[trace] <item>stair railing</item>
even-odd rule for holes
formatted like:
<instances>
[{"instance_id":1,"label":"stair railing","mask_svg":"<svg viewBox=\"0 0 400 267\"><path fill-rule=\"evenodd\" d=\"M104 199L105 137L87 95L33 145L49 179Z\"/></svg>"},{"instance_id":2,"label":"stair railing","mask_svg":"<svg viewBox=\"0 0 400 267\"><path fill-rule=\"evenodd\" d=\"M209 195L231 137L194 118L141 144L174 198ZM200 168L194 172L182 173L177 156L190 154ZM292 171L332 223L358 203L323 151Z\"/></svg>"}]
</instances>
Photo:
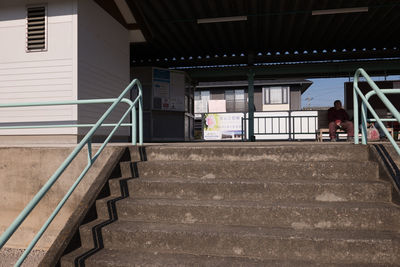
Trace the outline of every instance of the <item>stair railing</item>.
<instances>
[{"instance_id":1,"label":"stair railing","mask_svg":"<svg viewBox=\"0 0 400 267\"><path fill-rule=\"evenodd\" d=\"M362 144L367 144L367 122L377 122L384 133L399 155L400 155L400 149L398 145L392 136L386 128L383 122L386 121L396 121L400 123L400 113L389 100L384 94L400 94L400 89L380 89L376 84L365 71L365 70L361 68L356 71L354 76L353 91L353 95L354 123L354 143L359 145L359 126L358 103L358 96L362 100L361 117L361 130ZM394 117L393 119L381 119L377 114L371 105L368 100L372 95L377 95ZM358 86L360 76L364 77L368 84L373 89L365 95L362 93ZM367 108L373 117L375 119L367 119Z\"/></svg>"},{"instance_id":2,"label":"stair railing","mask_svg":"<svg viewBox=\"0 0 400 267\"><path fill-rule=\"evenodd\" d=\"M85 104L113 103L95 124L67 125L19 126L10 126L0 127L0 129L50 128L71 127L92 127L81 141L39 191L0 237L0 249L2 248L28 216L65 170L82 149L87 145L88 149L88 164L53 211L52 213L37 233L14 266L20 266L26 258L58 213L104 149L111 139L116 131L121 127L132 127L132 144L137 145L136 122L136 106L138 106L139 116L139 144L143 145L143 113L142 86L138 80L134 79L124 90L118 98L112 99L79 100L73 101L33 103L7 104L0 104L0 108L36 106L47 106L62 105ZM91 140L95 133L101 127L114 127L96 153L92 155L92 144ZM120 102L127 103L129 107L116 124L105 124L104 122ZM134 101L124 98L126 94L135 88L135 85L138 89L138 95ZM131 112L132 116L132 123L122 123Z\"/></svg>"}]
</instances>

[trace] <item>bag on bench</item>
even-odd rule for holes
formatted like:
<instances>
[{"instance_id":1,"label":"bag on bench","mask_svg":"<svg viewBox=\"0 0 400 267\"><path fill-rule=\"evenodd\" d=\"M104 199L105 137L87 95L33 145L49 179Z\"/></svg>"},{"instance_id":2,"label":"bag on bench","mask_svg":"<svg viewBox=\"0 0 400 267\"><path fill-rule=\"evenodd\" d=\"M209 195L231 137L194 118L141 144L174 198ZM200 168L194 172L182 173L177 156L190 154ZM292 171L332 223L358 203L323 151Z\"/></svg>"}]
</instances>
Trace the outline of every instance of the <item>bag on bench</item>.
<instances>
[{"instance_id":1,"label":"bag on bench","mask_svg":"<svg viewBox=\"0 0 400 267\"><path fill-rule=\"evenodd\" d=\"M376 141L380 140L379 132L375 127L373 124L367 129L367 140L370 141Z\"/></svg>"}]
</instances>

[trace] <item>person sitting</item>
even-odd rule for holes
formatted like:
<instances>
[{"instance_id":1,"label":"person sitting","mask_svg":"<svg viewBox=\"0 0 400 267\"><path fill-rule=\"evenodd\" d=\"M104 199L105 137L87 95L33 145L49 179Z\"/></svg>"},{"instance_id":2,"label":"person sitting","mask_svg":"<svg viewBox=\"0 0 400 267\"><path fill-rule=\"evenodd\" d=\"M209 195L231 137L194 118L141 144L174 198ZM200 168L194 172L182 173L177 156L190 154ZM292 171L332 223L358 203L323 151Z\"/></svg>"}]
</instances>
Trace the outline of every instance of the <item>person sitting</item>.
<instances>
[{"instance_id":1,"label":"person sitting","mask_svg":"<svg viewBox=\"0 0 400 267\"><path fill-rule=\"evenodd\" d=\"M349 120L349 116L346 111L342 108L342 104L340 100L335 100L334 103L334 107L333 107L328 110L329 132L330 140L333 142L337 141L336 140L336 131L338 128L342 129L346 131L348 136L347 139L349 141L353 141L354 139L354 128L353 123Z\"/></svg>"}]
</instances>

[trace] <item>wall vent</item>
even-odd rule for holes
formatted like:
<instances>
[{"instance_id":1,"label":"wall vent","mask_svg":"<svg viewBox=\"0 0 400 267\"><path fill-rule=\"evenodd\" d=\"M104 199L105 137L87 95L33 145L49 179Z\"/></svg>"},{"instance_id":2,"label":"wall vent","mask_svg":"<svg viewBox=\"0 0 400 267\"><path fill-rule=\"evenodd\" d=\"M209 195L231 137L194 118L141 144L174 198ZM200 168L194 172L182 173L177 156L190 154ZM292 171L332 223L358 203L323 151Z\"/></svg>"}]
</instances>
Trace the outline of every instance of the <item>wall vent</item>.
<instances>
[{"instance_id":1,"label":"wall vent","mask_svg":"<svg viewBox=\"0 0 400 267\"><path fill-rule=\"evenodd\" d=\"M46 50L46 34L47 30L46 7L44 6L37 6L33 7L28 7L27 10L27 51L31 52L36 51L42 51Z\"/></svg>"}]
</instances>

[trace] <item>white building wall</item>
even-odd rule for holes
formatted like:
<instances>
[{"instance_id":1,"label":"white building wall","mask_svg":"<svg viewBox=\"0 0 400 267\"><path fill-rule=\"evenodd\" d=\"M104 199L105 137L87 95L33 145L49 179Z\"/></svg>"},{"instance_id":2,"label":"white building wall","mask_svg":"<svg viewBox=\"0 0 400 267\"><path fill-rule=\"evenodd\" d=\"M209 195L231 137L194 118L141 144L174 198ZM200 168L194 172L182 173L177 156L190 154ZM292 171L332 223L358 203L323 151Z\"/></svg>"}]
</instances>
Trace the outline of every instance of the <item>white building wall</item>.
<instances>
[{"instance_id":1,"label":"white building wall","mask_svg":"<svg viewBox=\"0 0 400 267\"><path fill-rule=\"evenodd\" d=\"M290 104L271 104L267 105L263 105L263 111L289 111L290 109Z\"/></svg>"},{"instance_id":2,"label":"white building wall","mask_svg":"<svg viewBox=\"0 0 400 267\"><path fill-rule=\"evenodd\" d=\"M78 99L85 99L108 98L117 98L129 83L130 76L129 71L129 35L127 30L93 1L83 0L78 3L78 75ZM83 105L78 107L78 117L79 123L95 123L111 104L102 104L100 105ZM123 112L127 109L127 104L121 104L117 111L111 115L109 122L117 122ZM129 135L130 129L126 127L121 129L116 133L119 135ZM101 134L105 134L110 132L110 128L103 128L96 133ZM79 134L84 134L88 129L79 128Z\"/></svg>"},{"instance_id":3,"label":"white building wall","mask_svg":"<svg viewBox=\"0 0 400 267\"><path fill-rule=\"evenodd\" d=\"M33 4L42 4L47 2L43 0L36 1L32 0L0 0L0 104L22 102L35 102L67 100L77 100L76 46L76 20L77 6L75 0L52 0L47 3L48 27L47 36L48 40L47 51L41 52L26 52L26 6ZM77 121L77 108L73 106L12 108L0 109L0 126L10 125L11 122L27 122L32 125L44 122L53 123L73 123ZM60 129L0 130L0 135L72 134L76 134L76 128L63 128Z\"/></svg>"}]
</instances>

